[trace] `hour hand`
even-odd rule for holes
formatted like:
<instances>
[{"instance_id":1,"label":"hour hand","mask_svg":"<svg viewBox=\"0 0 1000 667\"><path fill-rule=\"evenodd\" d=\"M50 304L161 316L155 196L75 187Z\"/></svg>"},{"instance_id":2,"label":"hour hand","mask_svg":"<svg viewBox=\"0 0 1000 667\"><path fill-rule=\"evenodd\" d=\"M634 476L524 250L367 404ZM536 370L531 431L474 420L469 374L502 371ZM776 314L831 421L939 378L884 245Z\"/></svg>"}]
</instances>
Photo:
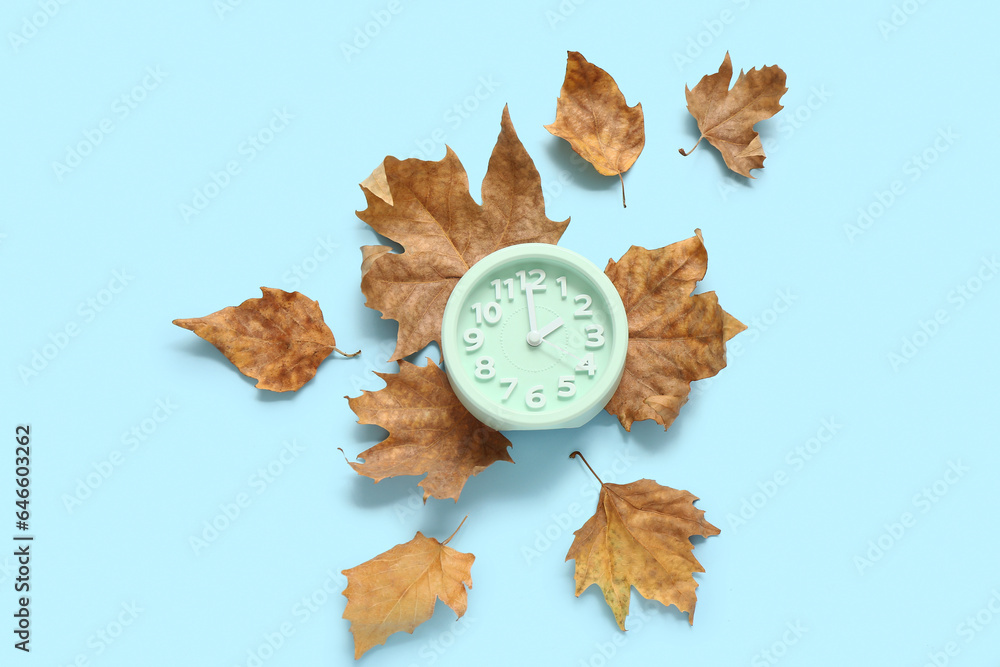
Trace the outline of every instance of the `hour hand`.
<instances>
[{"instance_id":1,"label":"hour hand","mask_svg":"<svg viewBox=\"0 0 1000 667\"><path fill-rule=\"evenodd\" d=\"M563 321L561 317L556 317L553 321L548 324L538 331L539 337L544 338L548 335L552 333L556 330L563 325Z\"/></svg>"},{"instance_id":2,"label":"hour hand","mask_svg":"<svg viewBox=\"0 0 1000 667\"><path fill-rule=\"evenodd\" d=\"M536 347L542 343L545 337L553 332L563 325L563 321L560 317L556 317L554 320L538 331L530 331L527 336L527 340L528 344Z\"/></svg>"}]
</instances>

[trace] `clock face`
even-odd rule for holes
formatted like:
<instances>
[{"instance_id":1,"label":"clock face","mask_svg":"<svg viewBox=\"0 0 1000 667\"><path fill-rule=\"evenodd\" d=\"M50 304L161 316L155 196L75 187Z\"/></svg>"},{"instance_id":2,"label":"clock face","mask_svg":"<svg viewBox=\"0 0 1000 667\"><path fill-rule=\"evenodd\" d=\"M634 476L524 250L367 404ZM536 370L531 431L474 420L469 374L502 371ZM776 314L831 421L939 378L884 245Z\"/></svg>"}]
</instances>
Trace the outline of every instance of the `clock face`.
<instances>
[{"instance_id":1,"label":"clock face","mask_svg":"<svg viewBox=\"0 0 1000 667\"><path fill-rule=\"evenodd\" d=\"M618 292L599 268L576 253L548 244L523 244L502 249L477 262L459 282L448 301L443 321L442 346L446 370L457 395L471 412L484 423L502 429L539 429L581 426L603 408L620 382L627 348L627 321Z\"/></svg>"}]
</instances>

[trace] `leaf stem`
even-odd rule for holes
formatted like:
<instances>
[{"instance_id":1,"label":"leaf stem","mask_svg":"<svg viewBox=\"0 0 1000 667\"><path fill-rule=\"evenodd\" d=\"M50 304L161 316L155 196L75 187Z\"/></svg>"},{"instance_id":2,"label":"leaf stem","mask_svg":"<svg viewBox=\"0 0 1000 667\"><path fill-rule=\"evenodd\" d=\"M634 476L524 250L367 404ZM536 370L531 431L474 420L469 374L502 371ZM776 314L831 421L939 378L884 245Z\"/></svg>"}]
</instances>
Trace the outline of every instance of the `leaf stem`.
<instances>
[{"instance_id":1,"label":"leaf stem","mask_svg":"<svg viewBox=\"0 0 1000 667\"><path fill-rule=\"evenodd\" d=\"M623 176L621 172L619 172L619 175L622 187L623 207L623 208L627 208L625 196L625 188L623 178Z\"/></svg>"},{"instance_id":2,"label":"leaf stem","mask_svg":"<svg viewBox=\"0 0 1000 667\"><path fill-rule=\"evenodd\" d=\"M684 156L690 155L697 147L700 143L702 139L705 139L703 134L698 140L694 146L690 150L686 152L682 149L678 149L680 154Z\"/></svg>"},{"instance_id":3,"label":"leaf stem","mask_svg":"<svg viewBox=\"0 0 1000 667\"><path fill-rule=\"evenodd\" d=\"M349 354L344 352L338 348L334 346L332 349L345 357L349 358L354 357L360 354L361 352L360 350L352 354Z\"/></svg>"},{"instance_id":4,"label":"leaf stem","mask_svg":"<svg viewBox=\"0 0 1000 667\"><path fill-rule=\"evenodd\" d=\"M568 458L574 458L579 457L599 482L604 486L603 482L597 474L589 464L581 452L577 451L572 452Z\"/></svg>"},{"instance_id":5,"label":"leaf stem","mask_svg":"<svg viewBox=\"0 0 1000 667\"><path fill-rule=\"evenodd\" d=\"M447 545L450 541L455 535L462 526L469 515L466 515L462 521L452 534L448 538L442 542L442 546Z\"/></svg>"}]
</instances>

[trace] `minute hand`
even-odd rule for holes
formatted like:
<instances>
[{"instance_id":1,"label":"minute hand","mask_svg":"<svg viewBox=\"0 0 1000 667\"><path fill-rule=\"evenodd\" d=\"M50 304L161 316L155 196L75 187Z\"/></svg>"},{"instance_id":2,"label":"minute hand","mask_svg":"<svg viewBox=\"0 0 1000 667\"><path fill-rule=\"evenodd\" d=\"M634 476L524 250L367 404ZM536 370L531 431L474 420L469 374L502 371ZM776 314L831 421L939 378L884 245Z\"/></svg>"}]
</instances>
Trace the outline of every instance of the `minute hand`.
<instances>
[{"instance_id":1,"label":"minute hand","mask_svg":"<svg viewBox=\"0 0 1000 667\"><path fill-rule=\"evenodd\" d=\"M529 334L537 331L537 320L533 295L533 286L527 286L526 291L527 308L529 321Z\"/></svg>"}]
</instances>

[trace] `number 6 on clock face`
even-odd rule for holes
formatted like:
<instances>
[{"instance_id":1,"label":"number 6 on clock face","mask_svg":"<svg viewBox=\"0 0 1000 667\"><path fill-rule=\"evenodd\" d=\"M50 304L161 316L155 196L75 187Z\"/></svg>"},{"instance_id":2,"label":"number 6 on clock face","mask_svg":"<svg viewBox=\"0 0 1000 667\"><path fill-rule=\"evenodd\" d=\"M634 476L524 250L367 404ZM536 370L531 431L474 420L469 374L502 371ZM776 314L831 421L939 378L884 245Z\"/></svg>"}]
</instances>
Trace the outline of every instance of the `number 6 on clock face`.
<instances>
[{"instance_id":1,"label":"number 6 on clock face","mask_svg":"<svg viewBox=\"0 0 1000 667\"><path fill-rule=\"evenodd\" d=\"M628 343L628 326L620 296L608 278L592 262L573 252L550 244L522 244L501 249L475 263L458 282L448 300L443 317L441 339L445 370L459 400L471 413L486 424L498 429L542 429L575 427L584 424L605 406L621 380Z\"/></svg>"}]
</instances>

